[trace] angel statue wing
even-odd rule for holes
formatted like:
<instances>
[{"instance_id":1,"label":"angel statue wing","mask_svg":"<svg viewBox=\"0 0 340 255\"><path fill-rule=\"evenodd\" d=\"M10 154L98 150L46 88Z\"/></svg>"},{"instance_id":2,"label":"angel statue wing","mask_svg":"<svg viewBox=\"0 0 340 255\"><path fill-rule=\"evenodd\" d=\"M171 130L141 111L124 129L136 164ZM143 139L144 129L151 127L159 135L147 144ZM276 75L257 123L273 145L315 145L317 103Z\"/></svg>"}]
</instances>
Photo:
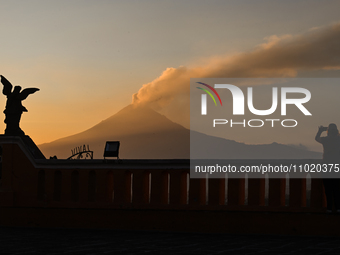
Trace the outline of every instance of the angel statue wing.
<instances>
[{"instance_id":1,"label":"angel statue wing","mask_svg":"<svg viewBox=\"0 0 340 255\"><path fill-rule=\"evenodd\" d=\"M7 95L11 94L12 88L13 86L12 85L4 76L0 75L1 77L1 83L4 85L3 90L3 94L7 96Z\"/></svg>"},{"instance_id":2,"label":"angel statue wing","mask_svg":"<svg viewBox=\"0 0 340 255\"><path fill-rule=\"evenodd\" d=\"M28 96L29 95L35 93L35 92L41 90L37 88L27 88L23 90L22 90L20 94L19 95L20 99L23 100L27 98Z\"/></svg>"}]
</instances>

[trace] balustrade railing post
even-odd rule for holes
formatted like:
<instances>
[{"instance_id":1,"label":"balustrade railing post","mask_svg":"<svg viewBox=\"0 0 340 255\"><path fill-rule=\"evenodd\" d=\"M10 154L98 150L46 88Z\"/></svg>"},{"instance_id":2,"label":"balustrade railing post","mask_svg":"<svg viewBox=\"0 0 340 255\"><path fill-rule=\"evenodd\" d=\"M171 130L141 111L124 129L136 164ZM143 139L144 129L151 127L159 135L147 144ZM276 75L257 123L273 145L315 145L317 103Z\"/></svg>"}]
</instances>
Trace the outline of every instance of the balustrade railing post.
<instances>
[{"instance_id":1,"label":"balustrade railing post","mask_svg":"<svg viewBox=\"0 0 340 255\"><path fill-rule=\"evenodd\" d=\"M313 208L319 208L326 207L326 199L324 191L323 183L322 179L316 178L312 178L311 181L311 195L310 200L311 198L310 206Z\"/></svg>"},{"instance_id":2,"label":"balustrade railing post","mask_svg":"<svg viewBox=\"0 0 340 255\"><path fill-rule=\"evenodd\" d=\"M88 171L79 171L79 201L82 203L88 202L88 183L89 175Z\"/></svg>"},{"instance_id":3,"label":"balustrade railing post","mask_svg":"<svg viewBox=\"0 0 340 255\"><path fill-rule=\"evenodd\" d=\"M219 178L217 179L209 179L208 188L208 204L211 205L224 205L225 203L225 179L223 178Z\"/></svg>"},{"instance_id":4,"label":"balustrade railing post","mask_svg":"<svg viewBox=\"0 0 340 255\"><path fill-rule=\"evenodd\" d=\"M107 196L107 177L105 172L103 171L98 170L96 171L97 187L97 191L96 202L101 203L106 202Z\"/></svg>"},{"instance_id":5,"label":"balustrade railing post","mask_svg":"<svg viewBox=\"0 0 340 255\"><path fill-rule=\"evenodd\" d=\"M170 187L169 192L170 192L169 196L170 200L170 204L180 204L181 190L181 172L177 170L172 170L170 173Z\"/></svg>"},{"instance_id":6,"label":"balustrade railing post","mask_svg":"<svg viewBox=\"0 0 340 255\"><path fill-rule=\"evenodd\" d=\"M248 180L248 205L255 206L264 206L265 202L265 178L251 178L249 179Z\"/></svg>"},{"instance_id":7,"label":"balustrade railing post","mask_svg":"<svg viewBox=\"0 0 340 255\"><path fill-rule=\"evenodd\" d=\"M121 171L115 171L114 174L114 204L117 205L123 205L131 203L131 173L123 170L119 170Z\"/></svg>"},{"instance_id":8,"label":"balustrade railing post","mask_svg":"<svg viewBox=\"0 0 340 255\"><path fill-rule=\"evenodd\" d=\"M268 205L271 206L285 206L285 197L286 183L286 179L284 178L269 178L269 186Z\"/></svg>"},{"instance_id":9,"label":"balustrade railing post","mask_svg":"<svg viewBox=\"0 0 340 255\"><path fill-rule=\"evenodd\" d=\"M38 178L37 195L37 200L39 201L43 201L45 200L46 186L45 174L45 170L39 170L38 174Z\"/></svg>"},{"instance_id":10,"label":"balustrade railing post","mask_svg":"<svg viewBox=\"0 0 340 255\"><path fill-rule=\"evenodd\" d=\"M188 204L188 192L189 186L188 188L189 182L189 170L183 170L181 174L181 192L180 203L183 204Z\"/></svg>"},{"instance_id":11,"label":"balustrade railing post","mask_svg":"<svg viewBox=\"0 0 340 255\"><path fill-rule=\"evenodd\" d=\"M71 175L71 183L70 190L72 202L78 202L79 200L79 172L76 170L74 170Z\"/></svg>"},{"instance_id":12,"label":"balustrade railing post","mask_svg":"<svg viewBox=\"0 0 340 255\"><path fill-rule=\"evenodd\" d=\"M149 191L149 175L147 172L143 171L134 171L133 176L133 198L132 203L135 205L145 204L148 203Z\"/></svg>"},{"instance_id":13,"label":"balustrade railing post","mask_svg":"<svg viewBox=\"0 0 340 255\"><path fill-rule=\"evenodd\" d=\"M95 170L91 170L88 175L88 201L91 202L95 202L97 199L97 175Z\"/></svg>"},{"instance_id":14,"label":"balustrade railing post","mask_svg":"<svg viewBox=\"0 0 340 255\"><path fill-rule=\"evenodd\" d=\"M53 200L56 201L61 201L62 191L62 174L60 170L56 170L55 172L54 170L54 183L53 196Z\"/></svg>"},{"instance_id":15,"label":"balustrade railing post","mask_svg":"<svg viewBox=\"0 0 340 255\"><path fill-rule=\"evenodd\" d=\"M151 172L151 199L150 204L154 205L167 204L168 204L168 199L169 195L168 192L169 188L168 184L169 178L169 174L160 170L156 170Z\"/></svg>"},{"instance_id":16,"label":"balustrade railing post","mask_svg":"<svg viewBox=\"0 0 340 255\"><path fill-rule=\"evenodd\" d=\"M244 205L245 199L245 179L243 178L228 178L228 205Z\"/></svg>"},{"instance_id":17,"label":"balustrade railing post","mask_svg":"<svg viewBox=\"0 0 340 255\"><path fill-rule=\"evenodd\" d=\"M306 178L300 179L291 178L289 184L290 191L289 200L289 206L292 207L306 207Z\"/></svg>"},{"instance_id":18,"label":"balustrade railing post","mask_svg":"<svg viewBox=\"0 0 340 255\"><path fill-rule=\"evenodd\" d=\"M51 171L46 171L45 175L45 179L46 195L46 200L49 202L53 200L54 184L54 171L52 170L53 171L49 170Z\"/></svg>"},{"instance_id":19,"label":"balustrade railing post","mask_svg":"<svg viewBox=\"0 0 340 255\"><path fill-rule=\"evenodd\" d=\"M206 179L204 178L196 179L190 178L189 189L189 204L192 205L205 205L206 203Z\"/></svg>"},{"instance_id":20,"label":"balustrade railing post","mask_svg":"<svg viewBox=\"0 0 340 255\"><path fill-rule=\"evenodd\" d=\"M114 176L113 171L108 171L106 174L106 192L105 190L106 196L106 201L110 203L114 201L115 200L114 191Z\"/></svg>"},{"instance_id":21,"label":"balustrade railing post","mask_svg":"<svg viewBox=\"0 0 340 255\"><path fill-rule=\"evenodd\" d=\"M170 173L170 195L169 193L170 199L170 204L186 204L187 192L187 186L186 177L187 173L182 170L179 170L175 169L177 170L172 170Z\"/></svg>"}]
</instances>

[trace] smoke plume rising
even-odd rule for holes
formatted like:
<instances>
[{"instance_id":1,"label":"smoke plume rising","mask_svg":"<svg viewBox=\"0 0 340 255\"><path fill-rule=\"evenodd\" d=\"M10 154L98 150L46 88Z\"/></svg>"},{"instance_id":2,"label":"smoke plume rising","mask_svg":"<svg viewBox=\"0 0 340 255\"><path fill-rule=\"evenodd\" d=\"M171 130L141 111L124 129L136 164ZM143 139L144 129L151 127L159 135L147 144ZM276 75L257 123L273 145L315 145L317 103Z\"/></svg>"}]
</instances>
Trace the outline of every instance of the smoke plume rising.
<instances>
[{"instance_id":1,"label":"smoke plume rising","mask_svg":"<svg viewBox=\"0 0 340 255\"><path fill-rule=\"evenodd\" d=\"M231 56L227 56L210 59L205 65L197 67L188 67L168 68L157 78L149 83L145 84L139 89L138 93L134 94L132 100L133 104L144 104L156 110L168 113L173 120L175 115L179 118L178 114L188 116L189 104L190 78L200 78L219 77L223 78L230 77L236 78L285 77L296 77L298 73L306 71L340 69L340 22L332 25L310 29L308 32L297 35L272 36L265 38L266 42L247 52L238 53ZM172 110L168 109L170 104ZM181 122L178 118L177 121Z\"/></svg>"}]
</instances>

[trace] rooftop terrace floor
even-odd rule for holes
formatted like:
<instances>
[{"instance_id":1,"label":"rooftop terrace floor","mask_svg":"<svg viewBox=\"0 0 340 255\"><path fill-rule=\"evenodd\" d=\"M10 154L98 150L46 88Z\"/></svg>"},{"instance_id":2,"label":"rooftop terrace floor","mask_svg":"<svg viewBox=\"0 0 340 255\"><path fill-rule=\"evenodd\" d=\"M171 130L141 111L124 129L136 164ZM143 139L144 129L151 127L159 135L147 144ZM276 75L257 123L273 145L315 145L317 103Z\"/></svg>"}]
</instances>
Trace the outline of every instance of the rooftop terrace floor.
<instances>
[{"instance_id":1,"label":"rooftop terrace floor","mask_svg":"<svg viewBox=\"0 0 340 255\"><path fill-rule=\"evenodd\" d=\"M182 233L166 232L124 231L95 229L56 229L0 227L0 254L115 254L229 254L268 254L279 255L288 254L292 255L297 254L326 254L331 255L340 254L340 237L296 236L241 235L219 234Z\"/></svg>"}]
</instances>

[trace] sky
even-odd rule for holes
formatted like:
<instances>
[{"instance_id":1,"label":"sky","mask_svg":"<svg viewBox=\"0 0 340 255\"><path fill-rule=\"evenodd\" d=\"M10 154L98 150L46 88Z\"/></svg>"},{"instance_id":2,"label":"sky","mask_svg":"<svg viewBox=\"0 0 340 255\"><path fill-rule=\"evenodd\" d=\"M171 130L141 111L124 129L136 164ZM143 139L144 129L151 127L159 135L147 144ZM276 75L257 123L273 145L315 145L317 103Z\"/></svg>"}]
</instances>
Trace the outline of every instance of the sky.
<instances>
[{"instance_id":1,"label":"sky","mask_svg":"<svg viewBox=\"0 0 340 255\"><path fill-rule=\"evenodd\" d=\"M197 0L175 1L112 1L64 0L54 1L16 0L6 1L0 0L0 32L1 36L0 53L0 74L4 76L14 85L20 85L24 88L36 87L41 89L22 103L29 111L22 116L21 127L37 144L48 142L86 130L112 115L132 102L147 104L177 122L188 127L188 77L234 76L243 77L257 76L274 77L340 77L339 72L339 17L340 1L294 0L203 1ZM2 95L0 102L4 107L7 99ZM317 64L313 61L315 49L317 49ZM5 124L1 122L0 129L5 130ZM253 73L248 71L259 66Z\"/></svg>"}]
</instances>

